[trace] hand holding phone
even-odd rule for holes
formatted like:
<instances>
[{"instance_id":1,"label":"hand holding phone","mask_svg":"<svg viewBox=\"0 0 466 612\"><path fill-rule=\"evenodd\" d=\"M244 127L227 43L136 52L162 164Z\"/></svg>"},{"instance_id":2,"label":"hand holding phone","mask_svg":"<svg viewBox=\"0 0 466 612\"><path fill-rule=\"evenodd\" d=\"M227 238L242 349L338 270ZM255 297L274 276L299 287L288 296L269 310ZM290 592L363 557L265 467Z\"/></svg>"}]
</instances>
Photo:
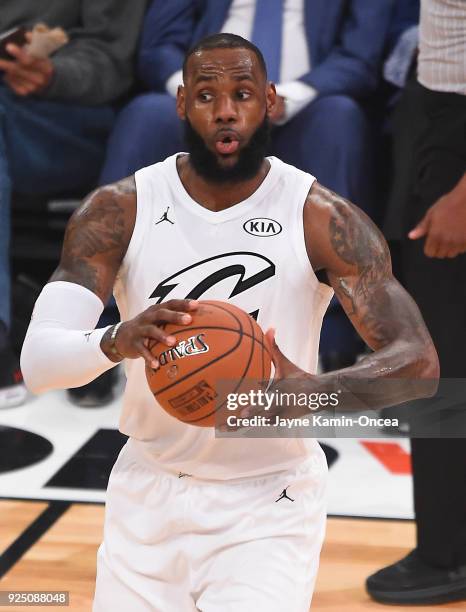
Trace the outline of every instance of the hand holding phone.
<instances>
[{"instance_id":1,"label":"hand holding phone","mask_svg":"<svg viewBox=\"0 0 466 612\"><path fill-rule=\"evenodd\" d=\"M0 35L0 59L10 60L14 60L13 56L6 50L7 44L14 44L19 47L23 47L27 43L26 30L24 27L17 27L9 30L1 34Z\"/></svg>"},{"instance_id":2,"label":"hand holding phone","mask_svg":"<svg viewBox=\"0 0 466 612\"><path fill-rule=\"evenodd\" d=\"M42 58L35 57L33 54L29 53L29 45L31 38L31 34L26 32L11 31L5 33L0 44L0 49L3 49L6 54L6 59L0 56L0 72L3 83L19 96L23 96L38 95L48 87L51 82L54 72L54 65L48 57ZM23 44L18 45L18 42Z\"/></svg>"}]
</instances>

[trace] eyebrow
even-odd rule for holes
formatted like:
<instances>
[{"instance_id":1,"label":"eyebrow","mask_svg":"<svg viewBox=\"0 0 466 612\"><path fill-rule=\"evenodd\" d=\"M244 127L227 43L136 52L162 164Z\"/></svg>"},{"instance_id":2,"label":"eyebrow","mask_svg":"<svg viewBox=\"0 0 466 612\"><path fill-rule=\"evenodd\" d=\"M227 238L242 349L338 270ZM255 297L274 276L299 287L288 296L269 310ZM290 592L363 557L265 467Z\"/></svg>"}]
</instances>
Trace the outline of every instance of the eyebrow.
<instances>
[{"instance_id":1,"label":"eyebrow","mask_svg":"<svg viewBox=\"0 0 466 612\"><path fill-rule=\"evenodd\" d=\"M195 81L194 79L194 84L197 84L198 82L205 81L211 81L216 80L217 77L213 75L199 74L201 75L196 76Z\"/></svg>"},{"instance_id":2,"label":"eyebrow","mask_svg":"<svg viewBox=\"0 0 466 612\"><path fill-rule=\"evenodd\" d=\"M233 74L232 78L237 81L248 80L254 82L254 80L250 74L248 73L240 73L242 74L234 75Z\"/></svg>"},{"instance_id":3,"label":"eyebrow","mask_svg":"<svg viewBox=\"0 0 466 612\"><path fill-rule=\"evenodd\" d=\"M204 81L212 81L217 80L218 77L216 75L204 74L200 74L195 77L194 84ZM242 73L237 75L232 75L232 79L236 81L240 81L247 80L253 82L255 81L249 73Z\"/></svg>"}]
</instances>

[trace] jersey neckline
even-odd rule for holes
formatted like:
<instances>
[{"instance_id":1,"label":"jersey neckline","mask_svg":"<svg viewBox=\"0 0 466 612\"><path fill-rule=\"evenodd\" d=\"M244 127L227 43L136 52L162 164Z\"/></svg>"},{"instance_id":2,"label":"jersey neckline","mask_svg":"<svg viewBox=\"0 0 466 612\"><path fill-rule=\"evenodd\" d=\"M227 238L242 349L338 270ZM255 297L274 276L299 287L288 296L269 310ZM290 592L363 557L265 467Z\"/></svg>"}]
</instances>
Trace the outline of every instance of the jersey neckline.
<instances>
[{"instance_id":1,"label":"jersey neckline","mask_svg":"<svg viewBox=\"0 0 466 612\"><path fill-rule=\"evenodd\" d=\"M172 156L169 161L169 169L175 188L176 201L191 213L196 215L213 224L227 221L241 216L250 210L252 214L253 208L269 193L274 186L279 175L278 168L279 161L276 157L270 156L266 157L270 164L270 169L262 182L254 192L247 198L228 208L221 211L213 211L203 206L191 197L182 182L177 169L177 158L187 153L179 152Z\"/></svg>"}]
</instances>

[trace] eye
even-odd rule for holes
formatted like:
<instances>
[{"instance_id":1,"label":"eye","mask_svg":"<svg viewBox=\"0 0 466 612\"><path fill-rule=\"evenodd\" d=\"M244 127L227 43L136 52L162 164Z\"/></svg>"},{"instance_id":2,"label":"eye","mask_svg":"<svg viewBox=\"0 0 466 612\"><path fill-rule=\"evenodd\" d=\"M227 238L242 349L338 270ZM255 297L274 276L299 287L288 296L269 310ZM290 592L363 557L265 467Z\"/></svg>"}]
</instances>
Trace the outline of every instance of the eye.
<instances>
[{"instance_id":1,"label":"eye","mask_svg":"<svg viewBox=\"0 0 466 612\"><path fill-rule=\"evenodd\" d=\"M250 92L245 90L240 90L237 95L240 100L246 100L250 98L251 94Z\"/></svg>"},{"instance_id":2,"label":"eye","mask_svg":"<svg viewBox=\"0 0 466 612\"><path fill-rule=\"evenodd\" d=\"M213 95L207 92L200 92L198 96L201 101L204 102L208 102L212 100L213 96Z\"/></svg>"}]
</instances>

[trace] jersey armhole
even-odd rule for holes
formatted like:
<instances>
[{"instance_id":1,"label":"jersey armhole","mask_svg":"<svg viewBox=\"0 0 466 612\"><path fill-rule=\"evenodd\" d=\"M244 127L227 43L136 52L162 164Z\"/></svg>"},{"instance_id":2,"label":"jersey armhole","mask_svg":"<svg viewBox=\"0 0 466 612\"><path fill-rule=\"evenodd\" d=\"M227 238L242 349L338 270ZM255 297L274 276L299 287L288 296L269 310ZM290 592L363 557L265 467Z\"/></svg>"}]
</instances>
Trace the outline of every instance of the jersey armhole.
<instances>
[{"instance_id":1,"label":"jersey armhole","mask_svg":"<svg viewBox=\"0 0 466 612\"><path fill-rule=\"evenodd\" d=\"M130 261L134 261L140 248L141 248L144 229L144 209L141 203L150 201L151 193L151 186L144 174L145 167L143 169L136 171L134 175L136 186L136 212L134 226L132 234L124 257L121 265L121 269L127 269Z\"/></svg>"},{"instance_id":2,"label":"jersey armhole","mask_svg":"<svg viewBox=\"0 0 466 612\"><path fill-rule=\"evenodd\" d=\"M319 280L313 268L308 256L305 239L304 220L304 207L310 190L316 179L311 175L307 175L307 180L301 181L300 187L296 193L297 200L295 224L296 230L294 233L294 238L292 242L297 258L302 269L308 279L310 284L314 287L326 298L331 299L334 293L333 289L328 285Z\"/></svg>"}]
</instances>

